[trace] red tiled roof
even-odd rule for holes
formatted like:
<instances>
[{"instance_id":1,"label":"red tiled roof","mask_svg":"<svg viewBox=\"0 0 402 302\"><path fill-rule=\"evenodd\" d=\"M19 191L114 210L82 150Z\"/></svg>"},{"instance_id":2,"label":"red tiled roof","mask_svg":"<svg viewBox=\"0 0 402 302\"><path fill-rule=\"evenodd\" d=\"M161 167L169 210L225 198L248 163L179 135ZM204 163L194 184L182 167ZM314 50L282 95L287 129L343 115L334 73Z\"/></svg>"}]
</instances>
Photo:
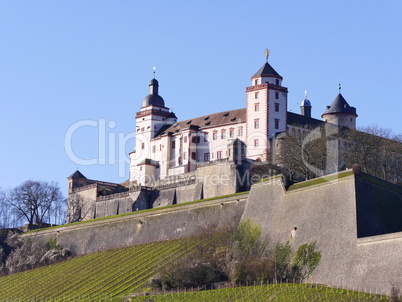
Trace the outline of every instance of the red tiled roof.
<instances>
[{"instance_id":1,"label":"red tiled roof","mask_svg":"<svg viewBox=\"0 0 402 302\"><path fill-rule=\"evenodd\" d=\"M162 135L166 135L170 132L174 134L191 127L197 127L201 129L205 129L213 127L228 125L232 125L236 124L240 122L246 122L246 108L241 108L243 109L238 109L216 113L182 121L174 123L173 125L167 125L160 130L155 137L156 138Z\"/></svg>"}]
</instances>

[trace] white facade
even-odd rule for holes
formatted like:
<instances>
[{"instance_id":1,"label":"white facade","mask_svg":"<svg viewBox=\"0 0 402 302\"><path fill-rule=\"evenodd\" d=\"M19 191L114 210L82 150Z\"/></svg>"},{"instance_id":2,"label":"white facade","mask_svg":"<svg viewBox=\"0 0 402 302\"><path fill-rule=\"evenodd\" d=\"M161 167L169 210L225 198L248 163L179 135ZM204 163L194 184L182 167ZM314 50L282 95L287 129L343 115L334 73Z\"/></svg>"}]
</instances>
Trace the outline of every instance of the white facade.
<instances>
[{"instance_id":1,"label":"white facade","mask_svg":"<svg viewBox=\"0 0 402 302\"><path fill-rule=\"evenodd\" d=\"M261 161L268 161L271 148L270 143L277 133L286 131L288 127L288 114L293 120L296 116L311 120L311 116L299 115L287 112L288 89L282 86L282 77L266 62L251 79L251 86L246 88L246 108L217 113L178 122L176 116L165 105L163 100L158 94L158 83L154 78L150 84L150 94L143 100L143 105L136 116L136 143L135 150L130 155L130 180L139 184L154 184L167 177L194 171L197 169L197 164L220 160L228 160L231 156L229 147L237 139L243 142L246 147L246 159ZM337 106L336 101L332 106Z\"/></svg>"}]
</instances>

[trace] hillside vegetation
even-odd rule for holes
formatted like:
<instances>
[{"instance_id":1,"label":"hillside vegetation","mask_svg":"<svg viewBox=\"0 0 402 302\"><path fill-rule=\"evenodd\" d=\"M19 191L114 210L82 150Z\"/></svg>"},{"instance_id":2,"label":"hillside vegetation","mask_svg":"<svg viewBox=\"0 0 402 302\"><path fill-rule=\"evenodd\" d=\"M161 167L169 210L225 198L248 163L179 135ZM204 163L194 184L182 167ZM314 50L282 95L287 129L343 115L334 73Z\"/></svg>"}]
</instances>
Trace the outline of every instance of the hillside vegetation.
<instances>
[{"instance_id":1,"label":"hillside vegetation","mask_svg":"<svg viewBox=\"0 0 402 302\"><path fill-rule=\"evenodd\" d=\"M310 301L331 301L336 302L359 301L361 302L366 301L378 302L383 301L391 301L385 296L348 290L337 289L319 285L303 284L293 284L284 283L278 284L248 286L232 288L224 288L215 290L186 292L185 291L158 295L150 295L139 297L131 297L131 302L138 301L155 302L162 301L166 302L181 301L195 302L214 301L243 301L258 302L275 301L279 302Z\"/></svg>"},{"instance_id":2,"label":"hillside vegetation","mask_svg":"<svg viewBox=\"0 0 402 302\"><path fill-rule=\"evenodd\" d=\"M153 243L105 251L84 256L56 264L6 276L0 278L0 296L1 301L13 300L20 301L49 298L57 298L61 301L76 300L82 297L106 297L111 298L125 295L140 290L145 290L148 285L148 280L154 275L166 264L186 253L190 252L201 240L193 238Z\"/></svg>"},{"instance_id":3,"label":"hillside vegetation","mask_svg":"<svg viewBox=\"0 0 402 302\"><path fill-rule=\"evenodd\" d=\"M144 293L150 290L148 280L174 260L194 251L203 242L197 238L184 239L153 243L111 250L91 254L60 263L0 278L0 301L134 301L267 301L390 301L384 296L306 284L271 284L203 291L184 291L153 295L146 295L134 296L133 293Z\"/></svg>"}]
</instances>

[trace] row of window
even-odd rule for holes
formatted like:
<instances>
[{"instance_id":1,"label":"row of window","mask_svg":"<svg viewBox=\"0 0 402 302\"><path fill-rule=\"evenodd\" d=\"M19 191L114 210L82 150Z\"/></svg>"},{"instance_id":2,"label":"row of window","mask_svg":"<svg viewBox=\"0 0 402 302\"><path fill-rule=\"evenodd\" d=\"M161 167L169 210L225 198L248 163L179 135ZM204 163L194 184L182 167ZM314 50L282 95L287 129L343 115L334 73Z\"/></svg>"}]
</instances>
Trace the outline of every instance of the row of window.
<instances>
[{"instance_id":1,"label":"row of window","mask_svg":"<svg viewBox=\"0 0 402 302\"><path fill-rule=\"evenodd\" d=\"M279 99L279 92L275 91L275 99ZM257 99L259 98L259 92L255 92L254 95L256 100Z\"/></svg>"},{"instance_id":2,"label":"row of window","mask_svg":"<svg viewBox=\"0 0 402 302\"><path fill-rule=\"evenodd\" d=\"M222 129L220 134L220 138L222 139L226 139L226 130ZM193 137L192 138L192 142L195 143L200 143L200 138L199 136L195 136ZM255 119L254 122L254 129L259 129L259 119ZM280 120L279 119L275 119L274 121L275 125L275 129L279 129L279 124ZM229 136L230 138L234 138L234 129L231 128L229 131ZM239 127L238 130L238 136L242 136L243 134L243 127ZM218 138L218 131L214 131L213 134L213 140L217 140ZM172 149L175 149L176 145L176 141L172 141L171 146ZM155 144L152 148L152 152L155 153L157 148ZM141 149L145 149L145 143L141 143ZM207 134L205 134L204 139L205 143L207 140ZM187 137L185 137L183 141L187 142ZM160 152L162 149L162 145L160 145Z\"/></svg>"},{"instance_id":3,"label":"row of window","mask_svg":"<svg viewBox=\"0 0 402 302\"><path fill-rule=\"evenodd\" d=\"M259 119L255 119L254 122L254 129L259 129ZM279 121L281 120L277 119L274 119L274 121L275 129L279 129Z\"/></svg>"},{"instance_id":4,"label":"row of window","mask_svg":"<svg viewBox=\"0 0 402 302\"><path fill-rule=\"evenodd\" d=\"M200 143L200 136L196 136L192 137L192 142L195 143ZM220 134L220 138L222 139L226 139L226 130L222 129ZM255 119L254 122L254 129L259 129L259 119ZM275 118L274 123L275 129L279 129L279 124L280 120ZM229 138L234 138L234 129L231 128L229 131ZM238 136L242 136L243 134L243 127L239 127L238 130ZM217 140L218 138L218 131L214 131L213 134L213 140ZM176 141L172 141L171 146L172 149L175 149L176 145ZM153 148L153 153L157 152L156 151L156 145L154 145ZM143 142L141 146L143 150L145 148L145 144ZM207 140L207 134L205 134L204 139L205 143ZM187 141L187 137L185 137L184 139L185 143ZM160 145L160 152L162 149L162 145Z\"/></svg>"},{"instance_id":5,"label":"row of window","mask_svg":"<svg viewBox=\"0 0 402 302\"><path fill-rule=\"evenodd\" d=\"M226 139L227 135L226 133L226 129L222 129L220 133L220 138L222 139ZM235 130L234 128L230 128L229 131L229 138L234 138L235 136ZM213 133L213 140L217 140L218 138L218 132L216 129ZM238 136L243 136L243 127L239 127L238 130Z\"/></svg>"},{"instance_id":6,"label":"row of window","mask_svg":"<svg viewBox=\"0 0 402 302\"><path fill-rule=\"evenodd\" d=\"M280 85L279 79L275 79L275 85L278 86ZM259 79L255 79L254 81L254 85L258 85L259 83Z\"/></svg>"},{"instance_id":7,"label":"row of window","mask_svg":"<svg viewBox=\"0 0 402 302\"><path fill-rule=\"evenodd\" d=\"M258 112L259 110L259 103L255 103L254 106L255 112ZM279 112L279 103L275 103L275 112Z\"/></svg>"}]
</instances>

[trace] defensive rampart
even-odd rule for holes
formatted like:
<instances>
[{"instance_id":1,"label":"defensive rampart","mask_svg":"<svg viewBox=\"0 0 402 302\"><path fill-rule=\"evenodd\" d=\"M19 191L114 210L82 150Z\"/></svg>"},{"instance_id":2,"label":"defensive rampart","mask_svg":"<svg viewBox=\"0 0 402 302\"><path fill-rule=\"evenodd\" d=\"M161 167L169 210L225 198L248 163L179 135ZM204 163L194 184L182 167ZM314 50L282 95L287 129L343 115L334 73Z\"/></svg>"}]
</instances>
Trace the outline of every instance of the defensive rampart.
<instances>
[{"instance_id":1,"label":"defensive rampart","mask_svg":"<svg viewBox=\"0 0 402 302\"><path fill-rule=\"evenodd\" d=\"M70 249L77 254L87 254L109 249L146 243L152 242L200 235L208 231L218 230L222 228L237 228L247 199L247 194L241 194L235 196L200 202L180 205L174 207L148 210L117 217L83 222L26 234L25 236L32 236L44 243L55 237L62 246Z\"/></svg>"},{"instance_id":2,"label":"defensive rampart","mask_svg":"<svg viewBox=\"0 0 402 302\"><path fill-rule=\"evenodd\" d=\"M207 230L217 230L222 227L236 228L241 220L249 218L262 226L263 236L272 248L277 242L291 242L295 249L307 242L317 241L318 248L322 253L322 260L310 281L346 288L388 293L392 284L402 289L402 222L401 218L402 206L402 187L393 185L367 175L345 172L293 185L286 192L281 176L253 185L249 193L201 202L182 204L171 207L149 210L116 217L63 226L24 235L35 236L43 242L55 237L61 245L71 249L80 255L108 249L156 241L180 238L202 234ZM166 195L173 194L170 189L165 188ZM172 200L168 195L165 200Z\"/></svg>"},{"instance_id":3,"label":"defensive rampart","mask_svg":"<svg viewBox=\"0 0 402 302\"><path fill-rule=\"evenodd\" d=\"M393 210L398 211L402 208L401 195L374 182L368 181L359 176L349 172L332 176L325 182L319 183L315 180L304 183L304 187L286 192L280 178L254 185L250 192L242 219L249 218L262 225L263 235L269 242L271 246L278 242L285 242L289 240L296 248L304 243L316 241L322 254L322 260L311 281L347 288L363 289L388 293L392 283L402 289L402 258L399 253L402 249L402 231L402 225L396 221L388 221L395 233L371 237L358 238L358 234L364 231L372 233L376 230L384 231L384 216L388 219L398 219L396 215L388 214ZM384 197L381 201L377 195L367 195L365 192L382 190ZM368 228L367 223L357 223L357 213L362 221L371 220L372 226ZM363 208L368 205L372 205L370 211ZM386 196L393 196L391 200L387 200ZM291 233L297 233L291 239ZM296 232L292 231L296 227Z\"/></svg>"}]
</instances>

